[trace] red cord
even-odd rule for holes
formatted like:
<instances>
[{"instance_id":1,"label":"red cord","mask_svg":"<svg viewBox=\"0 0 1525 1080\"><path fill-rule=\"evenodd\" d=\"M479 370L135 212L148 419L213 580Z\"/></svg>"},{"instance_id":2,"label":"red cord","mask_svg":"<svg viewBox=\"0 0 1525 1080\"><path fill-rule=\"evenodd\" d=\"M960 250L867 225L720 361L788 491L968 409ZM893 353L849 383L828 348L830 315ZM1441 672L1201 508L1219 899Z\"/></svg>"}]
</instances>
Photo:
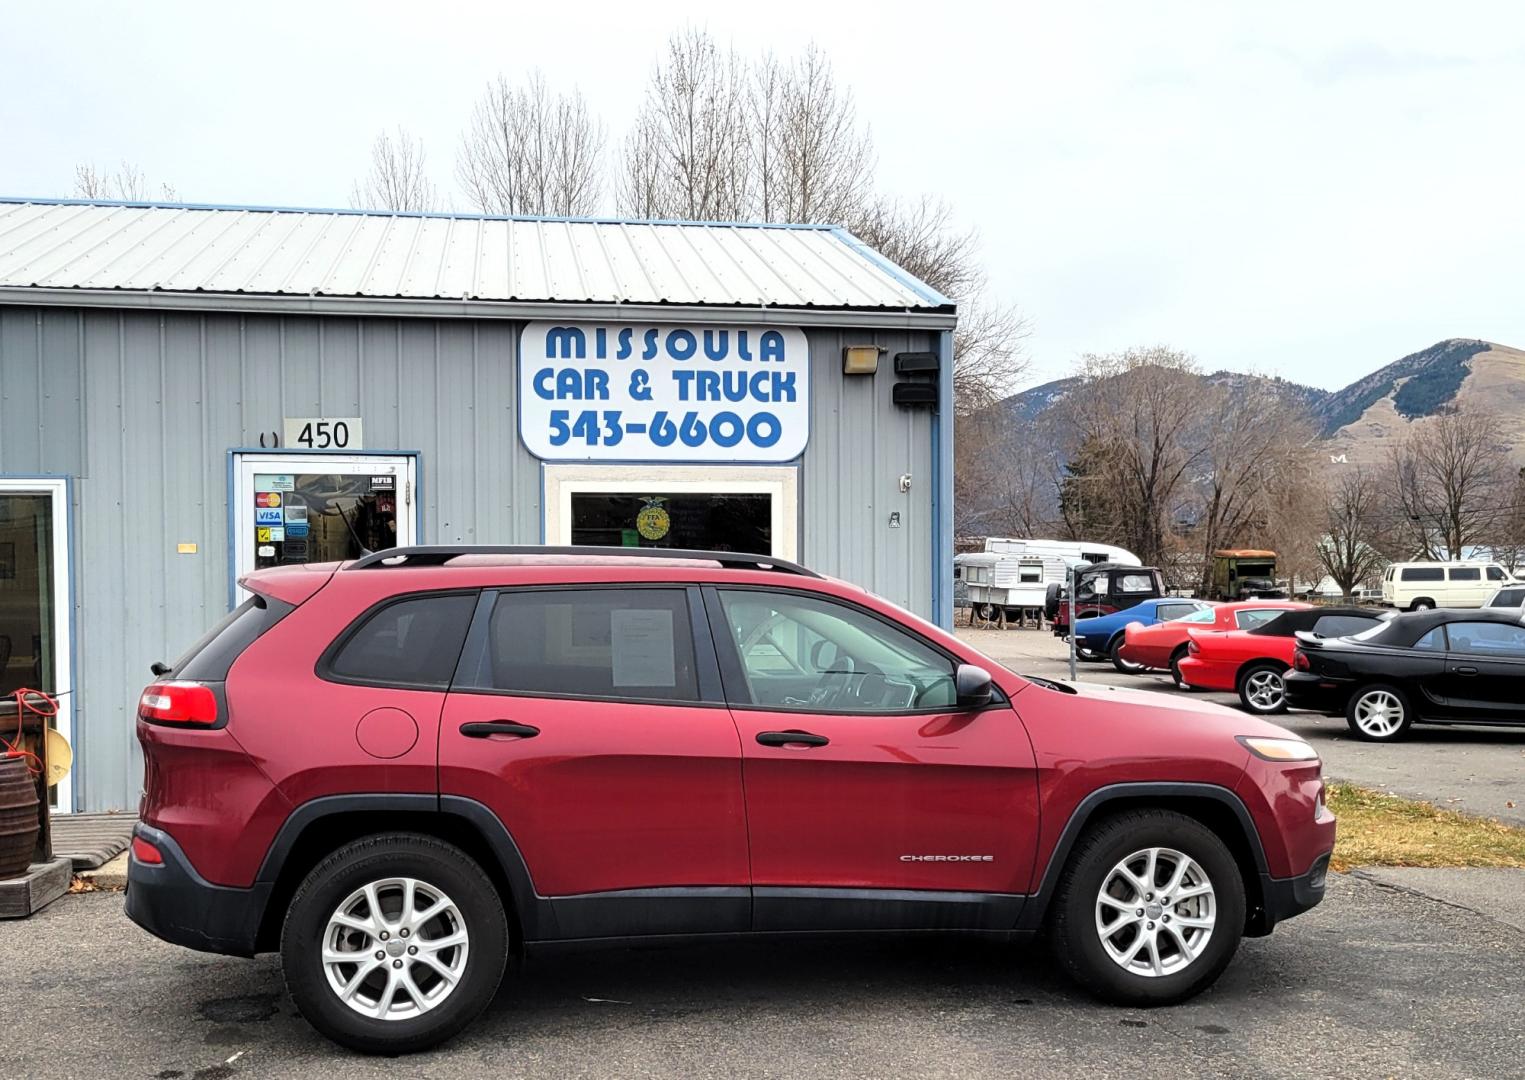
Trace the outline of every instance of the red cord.
<instances>
[{"instance_id":1,"label":"red cord","mask_svg":"<svg viewBox=\"0 0 1525 1080\"><path fill-rule=\"evenodd\" d=\"M0 742L7 748L2 756L10 758L21 758L27 761L27 769L34 777L42 772L43 766L41 758L36 754L22 748L19 744L22 738L25 714L30 713L46 720L57 715L58 703L56 699L41 691L23 687L13 693L17 708L17 725L14 740L0 737Z\"/></svg>"}]
</instances>

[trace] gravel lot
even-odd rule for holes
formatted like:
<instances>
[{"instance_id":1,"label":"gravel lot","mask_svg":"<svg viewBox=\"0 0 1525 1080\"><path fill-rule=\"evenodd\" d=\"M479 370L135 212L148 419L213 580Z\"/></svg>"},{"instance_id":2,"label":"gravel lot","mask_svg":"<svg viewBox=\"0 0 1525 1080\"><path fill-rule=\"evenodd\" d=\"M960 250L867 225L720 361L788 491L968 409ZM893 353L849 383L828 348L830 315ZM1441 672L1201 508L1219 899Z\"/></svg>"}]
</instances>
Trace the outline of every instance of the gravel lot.
<instances>
[{"instance_id":1,"label":"gravel lot","mask_svg":"<svg viewBox=\"0 0 1525 1080\"><path fill-rule=\"evenodd\" d=\"M1075 994L1040 952L953 939L696 945L665 949L588 951L537 956L508 981L486 1017L447 1047L405 1060L356 1058L324 1041L295 1014L272 956L251 961L192 953L152 939L125 920L120 893L67 896L28 921L0 923L0 1012L9 1034L0 1053L0 1076L210 1078L397 1076L457 1077L1082 1076L1086 1078L1379 1076L1437 1078L1518 1076L1525 1056L1524 932L1481 914L1355 876L1333 875L1327 902L1264 939L1248 941L1215 989L1182 1007L1149 1011L1103 1007Z\"/></svg>"},{"instance_id":2,"label":"gravel lot","mask_svg":"<svg viewBox=\"0 0 1525 1080\"><path fill-rule=\"evenodd\" d=\"M1349 738L1345 719L1293 711L1274 719L1316 745L1324 761L1326 773L1333 777L1525 827L1525 726L1513 729L1416 724L1406 742L1376 746ZM1013 670L1059 679L1068 679L1067 645L1046 630L973 630L960 627L959 637ZM1154 690L1167 694L1178 693L1168 676L1159 674L1127 675L1118 673L1110 662L1078 664L1079 681ZM1206 693L1199 696L1238 709L1238 698L1231 694Z\"/></svg>"}]
</instances>

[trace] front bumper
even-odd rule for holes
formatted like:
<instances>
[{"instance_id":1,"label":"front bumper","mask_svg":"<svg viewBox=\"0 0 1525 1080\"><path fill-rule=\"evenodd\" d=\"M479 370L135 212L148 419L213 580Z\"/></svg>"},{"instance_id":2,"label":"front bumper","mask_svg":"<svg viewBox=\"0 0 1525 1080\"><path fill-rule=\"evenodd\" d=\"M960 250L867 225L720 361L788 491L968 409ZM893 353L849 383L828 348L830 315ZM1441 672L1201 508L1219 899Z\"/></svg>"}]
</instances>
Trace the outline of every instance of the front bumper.
<instances>
[{"instance_id":1,"label":"front bumper","mask_svg":"<svg viewBox=\"0 0 1525 1080\"><path fill-rule=\"evenodd\" d=\"M145 863L130 855L125 906L127 916L142 928L168 942L201 951L253 957L270 890L270 883L258 883L246 889L211 884L198 874L176 842L165 831L140 823L133 831L158 850L164 859L160 864Z\"/></svg>"},{"instance_id":2,"label":"front bumper","mask_svg":"<svg viewBox=\"0 0 1525 1080\"><path fill-rule=\"evenodd\" d=\"M1251 936L1267 935L1277 924L1307 911L1320 903L1324 899L1329 862L1333 852L1327 852L1317 858L1305 874L1289 878L1274 878L1265 874L1261 875L1262 909L1252 920L1248 930Z\"/></svg>"},{"instance_id":3,"label":"front bumper","mask_svg":"<svg viewBox=\"0 0 1525 1080\"><path fill-rule=\"evenodd\" d=\"M1283 680L1287 701L1291 707L1335 715L1343 714L1350 687L1349 683L1330 679L1312 672L1290 671L1284 676Z\"/></svg>"}]
</instances>

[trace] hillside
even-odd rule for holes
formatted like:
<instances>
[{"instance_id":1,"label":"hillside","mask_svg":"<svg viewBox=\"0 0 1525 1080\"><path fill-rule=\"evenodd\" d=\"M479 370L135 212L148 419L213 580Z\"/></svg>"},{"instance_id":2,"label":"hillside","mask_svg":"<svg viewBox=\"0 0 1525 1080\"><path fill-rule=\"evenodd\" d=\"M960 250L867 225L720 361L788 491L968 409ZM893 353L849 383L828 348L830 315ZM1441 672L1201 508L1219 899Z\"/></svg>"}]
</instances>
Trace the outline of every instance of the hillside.
<instances>
[{"instance_id":1,"label":"hillside","mask_svg":"<svg viewBox=\"0 0 1525 1080\"><path fill-rule=\"evenodd\" d=\"M1502 425L1508 449L1517 464L1525 465L1525 351L1474 339L1448 339L1389 364L1339 390L1332 392L1279 379L1224 371L1198 376L1204 386L1268 381L1306 407L1328 441L1331 454L1346 454L1350 462L1377 463L1385 459L1389 445L1414 423L1421 423L1444 407L1492 412ZM1074 390L1080 380L1066 377L1012 395L1002 403L1013 421L1029 425Z\"/></svg>"}]
</instances>

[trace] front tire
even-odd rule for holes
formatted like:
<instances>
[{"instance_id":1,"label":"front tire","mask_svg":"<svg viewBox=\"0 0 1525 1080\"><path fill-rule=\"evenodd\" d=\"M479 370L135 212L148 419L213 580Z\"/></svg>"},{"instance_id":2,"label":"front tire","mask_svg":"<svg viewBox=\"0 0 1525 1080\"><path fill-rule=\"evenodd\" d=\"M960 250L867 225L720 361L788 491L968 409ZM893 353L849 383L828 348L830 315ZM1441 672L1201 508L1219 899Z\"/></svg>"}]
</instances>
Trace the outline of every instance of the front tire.
<instances>
[{"instance_id":1,"label":"front tire","mask_svg":"<svg viewBox=\"0 0 1525 1080\"><path fill-rule=\"evenodd\" d=\"M1231 960L1244 930L1246 900L1239 868L1223 841L1200 822L1173 811L1147 810L1123 813L1089 829L1070 856L1054 900L1050 928L1059 963L1084 990L1105 1001L1129 1005L1166 1005L1188 999L1213 984Z\"/></svg>"},{"instance_id":2,"label":"front tire","mask_svg":"<svg viewBox=\"0 0 1525 1080\"><path fill-rule=\"evenodd\" d=\"M1397 742L1405 737L1414 719L1414 711L1405 693L1396 686L1378 683L1362 687L1350 695L1346 710L1347 723L1353 735L1360 740L1375 742Z\"/></svg>"},{"instance_id":3,"label":"front tire","mask_svg":"<svg viewBox=\"0 0 1525 1080\"><path fill-rule=\"evenodd\" d=\"M1125 643L1125 639L1120 635L1112 642L1109 652L1111 661L1117 671L1124 674L1139 674L1146 670L1145 665L1135 663L1125 660L1121 655L1121 650Z\"/></svg>"},{"instance_id":4,"label":"front tire","mask_svg":"<svg viewBox=\"0 0 1525 1080\"><path fill-rule=\"evenodd\" d=\"M1431 610L1435 608L1435 604L1433 600L1426 598L1418 598L1411 603L1408 610L1412 612Z\"/></svg>"},{"instance_id":5,"label":"front tire","mask_svg":"<svg viewBox=\"0 0 1525 1080\"><path fill-rule=\"evenodd\" d=\"M479 1015L494 998L506 964L509 938L504 908L493 883L473 860L455 847L428 836L398 832L365 838L341 847L312 870L295 892L286 914L281 937L282 966L288 990L304 1017L320 1032L343 1046L365 1053L402 1054L427 1049L455 1035Z\"/></svg>"},{"instance_id":6,"label":"front tire","mask_svg":"<svg viewBox=\"0 0 1525 1080\"><path fill-rule=\"evenodd\" d=\"M1285 665L1271 662L1259 662L1247 666L1241 671L1238 680L1238 693L1244 710L1256 715L1274 715L1286 712L1287 708L1284 678Z\"/></svg>"}]
</instances>

